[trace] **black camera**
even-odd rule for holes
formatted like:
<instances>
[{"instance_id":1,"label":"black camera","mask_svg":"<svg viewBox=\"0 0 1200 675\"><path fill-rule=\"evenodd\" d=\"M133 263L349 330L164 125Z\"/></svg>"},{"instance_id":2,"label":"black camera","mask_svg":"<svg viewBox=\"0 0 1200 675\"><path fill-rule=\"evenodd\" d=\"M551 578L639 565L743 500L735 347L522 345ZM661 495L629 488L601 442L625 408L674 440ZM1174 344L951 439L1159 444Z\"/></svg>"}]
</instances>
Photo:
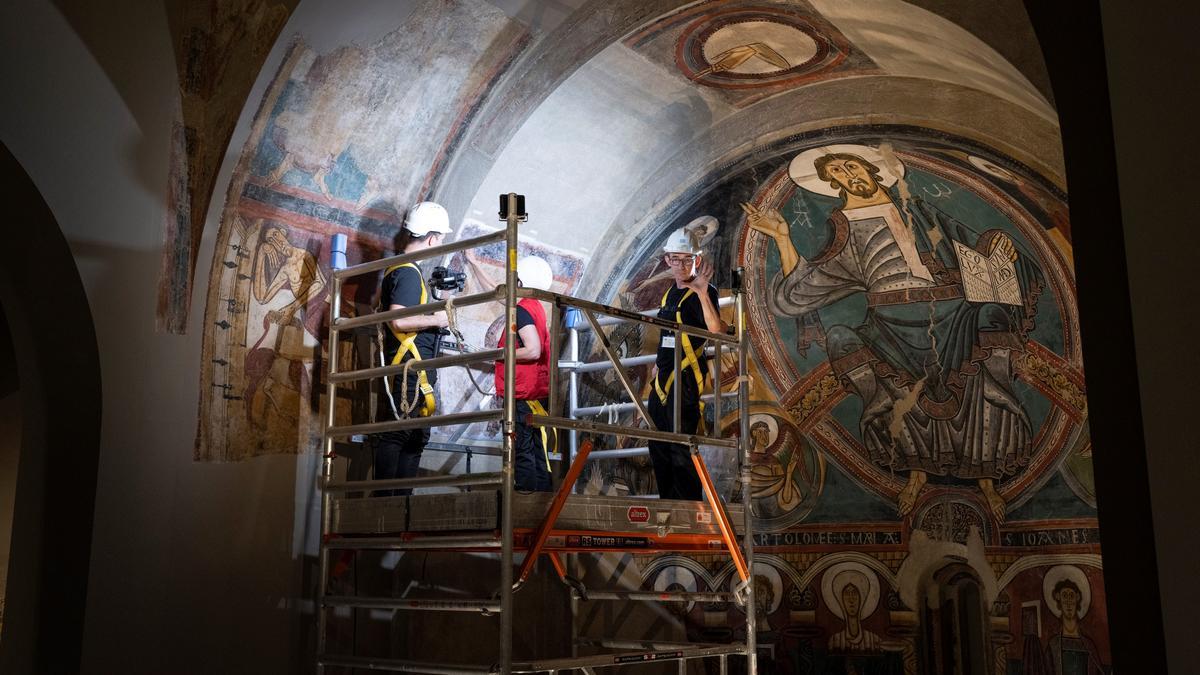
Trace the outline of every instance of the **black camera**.
<instances>
[{"instance_id":1,"label":"black camera","mask_svg":"<svg viewBox=\"0 0 1200 675\"><path fill-rule=\"evenodd\" d=\"M440 291L451 291L460 292L464 289L466 278L465 272L459 271L452 271L442 266L438 266L433 269L429 282L430 286L435 290Z\"/></svg>"}]
</instances>

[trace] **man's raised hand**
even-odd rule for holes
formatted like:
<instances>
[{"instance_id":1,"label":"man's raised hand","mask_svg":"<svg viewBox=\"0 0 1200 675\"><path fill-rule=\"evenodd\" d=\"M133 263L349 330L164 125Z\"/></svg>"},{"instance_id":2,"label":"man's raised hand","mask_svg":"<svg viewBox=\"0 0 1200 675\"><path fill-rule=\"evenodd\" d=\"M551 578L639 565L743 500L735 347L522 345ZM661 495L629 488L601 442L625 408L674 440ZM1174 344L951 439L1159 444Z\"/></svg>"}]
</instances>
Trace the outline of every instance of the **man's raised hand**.
<instances>
[{"instance_id":1,"label":"man's raised hand","mask_svg":"<svg viewBox=\"0 0 1200 675\"><path fill-rule=\"evenodd\" d=\"M790 232L788 224L779 211L775 209L761 210L752 204L743 201L740 206L747 216L747 224L753 229L776 240L786 240L790 238Z\"/></svg>"},{"instance_id":2,"label":"man's raised hand","mask_svg":"<svg viewBox=\"0 0 1200 675\"><path fill-rule=\"evenodd\" d=\"M707 288L714 273L714 266L703 256L696 257L696 267L694 276L690 281L685 282L685 286L699 292L707 292Z\"/></svg>"}]
</instances>

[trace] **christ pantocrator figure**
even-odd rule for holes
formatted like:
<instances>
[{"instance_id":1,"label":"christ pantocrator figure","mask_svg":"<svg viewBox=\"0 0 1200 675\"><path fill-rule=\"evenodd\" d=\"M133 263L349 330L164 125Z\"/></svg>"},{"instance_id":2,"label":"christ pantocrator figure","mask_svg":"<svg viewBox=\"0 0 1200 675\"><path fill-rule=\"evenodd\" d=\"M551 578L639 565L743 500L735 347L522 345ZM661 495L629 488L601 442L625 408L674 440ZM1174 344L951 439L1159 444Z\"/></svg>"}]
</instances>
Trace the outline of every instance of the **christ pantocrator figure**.
<instances>
[{"instance_id":1,"label":"christ pantocrator figure","mask_svg":"<svg viewBox=\"0 0 1200 675\"><path fill-rule=\"evenodd\" d=\"M800 155L816 174L799 179L794 161L791 176L803 187L830 185L843 201L829 216L826 245L812 260L801 257L792 241L788 224L779 212L743 205L750 227L776 241L783 269L766 290L768 307L779 316L802 317L855 294L865 294L867 310L854 325L831 325L826 331L825 345L834 372L863 400L860 432L871 461L886 469L907 473L907 480L897 499L901 516L911 511L930 474L975 481L997 519L1003 520L1006 508L995 483L1022 470L1032 454L1032 426L1015 392L1010 355L1023 350L1026 335L1033 327L1037 298L1045 285L1038 265L1018 251L1011 238L998 228L977 232L915 195L905 199L885 185L899 176L881 176L881 168L862 156L874 151L863 147L861 154L827 151ZM979 301L977 281L967 290L960 267L965 252L981 264L999 265L1010 283L990 301ZM902 165L887 173L903 173Z\"/></svg>"}]
</instances>

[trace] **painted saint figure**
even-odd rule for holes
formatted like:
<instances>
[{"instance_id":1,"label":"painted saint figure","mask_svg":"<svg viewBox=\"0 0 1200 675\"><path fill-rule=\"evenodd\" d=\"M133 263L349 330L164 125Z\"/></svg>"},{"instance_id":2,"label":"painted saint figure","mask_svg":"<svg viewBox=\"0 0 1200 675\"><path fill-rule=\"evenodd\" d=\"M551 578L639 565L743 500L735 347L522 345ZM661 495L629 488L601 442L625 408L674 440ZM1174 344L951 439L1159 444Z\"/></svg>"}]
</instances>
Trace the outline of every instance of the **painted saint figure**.
<instances>
[{"instance_id":1,"label":"painted saint figure","mask_svg":"<svg viewBox=\"0 0 1200 675\"><path fill-rule=\"evenodd\" d=\"M768 306L778 316L805 317L846 297L865 294L866 311L856 325L832 325L826 332L826 347L833 371L862 399L861 436L872 461L888 470L907 472L907 482L897 498L901 516L911 511L930 474L976 481L996 518L1002 521L1006 506L994 483L1021 470L1031 457L1032 426L1014 390L1010 354L1022 350L1026 333L1032 328L1037 298L1044 285L1040 269L998 228L978 233L920 197L908 194L900 178L904 165L891 161L886 171L862 155L879 155L865 146L857 153L822 150L806 152L793 161L791 176L803 188L840 196L843 203L830 214L825 248L809 261L797 253L786 219L777 211L744 206L750 227L772 238L778 246L782 270L766 291ZM797 178L798 162L806 173Z\"/></svg>"},{"instance_id":2,"label":"painted saint figure","mask_svg":"<svg viewBox=\"0 0 1200 675\"><path fill-rule=\"evenodd\" d=\"M833 585L845 623L844 629L830 637L828 645L830 651L839 653L852 652L876 652L881 650L881 641L878 635L862 626L864 603L871 587L867 578L862 572L852 569L846 569L834 576Z\"/></svg>"},{"instance_id":3,"label":"painted saint figure","mask_svg":"<svg viewBox=\"0 0 1200 675\"><path fill-rule=\"evenodd\" d=\"M289 291L293 299L282 307L268 311L263 319L262 333L245 354L244 370L247 380L245 394L247 419L264 427L271 417L268 408L288 419L296 418L298 401L289 400L298 395L302 400L311 390L311 368L319 348L322 323L327 317L326 280L314 255L306 249L292 245L284 228L272 226L267 229L257 250L251 291L256 302L264 306L272 302L280 292ZM261 393L265 401L260 401L256 396ZM276 384L282 385L284 390L277 389Z\"/></svg>"},{"instance_id":4,"label":"painted saint figure","mask_svg":"<svg viewBox=\"0 0 1200 675\"><path fill-rule=\"evenodd\" d=\"M1098 648L1094 642L1082 632L1080 624L1090 605L1090 585L1085 574L1079 568L1069 565L1062 565L1050 568L1043 581L1043 594L1050 611L1061 620L1059 633L1048 640L1042 671L1054 675L1104 675L1107 671L1101 661Z\"/></svg>"}]
</instances>

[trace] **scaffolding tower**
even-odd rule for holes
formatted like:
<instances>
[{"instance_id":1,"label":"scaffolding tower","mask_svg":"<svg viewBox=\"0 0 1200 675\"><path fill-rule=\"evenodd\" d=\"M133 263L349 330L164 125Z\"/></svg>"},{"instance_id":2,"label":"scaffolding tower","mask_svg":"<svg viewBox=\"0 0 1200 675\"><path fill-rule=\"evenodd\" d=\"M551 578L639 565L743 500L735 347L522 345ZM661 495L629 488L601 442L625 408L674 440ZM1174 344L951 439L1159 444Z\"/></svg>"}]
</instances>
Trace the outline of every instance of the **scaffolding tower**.
<instances>
[{"instance_id":1,"label":"scaffolding tower","mask_svg":"<svg viewBox=\"0 0 1200 675\"><path fill-rule=\"evenodd\" d=\"M741 283L734 283L735 335L719 334L681 323L537 289L517 287L518 224L525 219L522 196L501 195L506 228L486 235L332 271L323 447L319 486L322 492L317 613L317 673L324 674L329 667L440 674L553 672L576 669L593 675L593 669L652 662L678 662L682 674L689 659L717 658L723 675L730 655L746 657L746 673L756 675L755 619L748 421L747 331ZM504 347L415 360L407 365L408 370L425 370L494 361L504 362L503 408L337 426L335 416L338 385L405 374L405 363L342 371L338 356L339 335L396 319L494 301L505 305ZM571 587L572 599L626 602L735 602L745 613L745 641L729 644L644 642L618 639L593 641L589 644L616 652L516 662L512 651L513 596L528 579L539 556L546 555L560 578ZM713 365L714 422L719 420L722 401L721 354L735 350L739 367L735 397L739 414L737 438L721 438L720 424L713 424L709 435L681 434L681 396L674 396L674 430L657 430L624 368L651 360L651 356L620 358L602 327L627 321L705 340ZM337 608L391 610L470 612L499 617L499 639L494 663L470 665L327 653L329 612ZM501 471L380 480L347 480L334 477L335 442L359 435L418 428L464 425L495 420L502 423ZM492 598L430 600L329 594L332 550L408 550L499 553L499 588ZM550 400L546 415L529 415L526 424L568 431L569 444L560 457L568 468L556 493L524 494L514 491L516 303L527 296L550 304ZM347 278L504 241L505 283L493 290L354 317L340 316L342 286ZM705 503L571 494L588 460L644 453L646 448L591 452L592 442L580 434L617 436L687 445L705 492ZM567 574L563 556L571 552L727 552L741 581L732 592L670 592L588 589ZM636 411L647 427L583 419L603 409L578 407L580 375L605 368L612 369L628 397L617 409ZM703 444L737 452L741 508L723 503L698 450ZM478 488L487 486L499 492L478 491L405 497L352 496L348 493L434 487ZM580 330L592 330L608 361L584 363L580 360ZM462 513L477 507L478 519L438 519L448 500ZM559 372L569 371L567 416L555 415L562 407ZM633 514L646 515L639 528L629 527L608 513ZM681 339L674 346L674 382L682 382ZM568 333L568 361L559 361L564 330ZM525 554L518 570L513 561L518 551ZM570 311L574 320L564 329L564 313Z\"/></svg>"}]
</instances>

